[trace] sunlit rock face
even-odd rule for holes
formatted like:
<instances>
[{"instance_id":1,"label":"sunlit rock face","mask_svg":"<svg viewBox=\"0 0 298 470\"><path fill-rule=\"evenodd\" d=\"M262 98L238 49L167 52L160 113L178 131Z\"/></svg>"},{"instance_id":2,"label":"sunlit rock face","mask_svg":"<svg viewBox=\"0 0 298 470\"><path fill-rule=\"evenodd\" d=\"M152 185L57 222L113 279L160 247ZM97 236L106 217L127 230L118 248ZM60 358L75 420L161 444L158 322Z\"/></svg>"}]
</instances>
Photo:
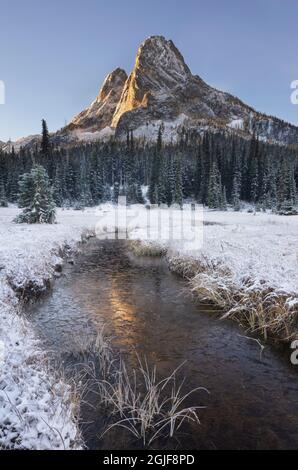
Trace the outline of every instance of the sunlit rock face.
<instances>
[{"instance_id":1,"label":"sunlit rock face","mask_svg":"<svg viewBox=\"0 0 298 470\"><path fill-rule=\"evenodd\" d=\"M50 136L53 144L61 147L72 145L79 141L88 142L107 139L114 136L121 139L126 136L127 131L133 131L135 137L155 141L161 124L164 128L163 141L175 141L184 130L190 130L196 133L208 130L215 132L219 129L231 133L236 133L248 138L254 134L261 140L284 144L298 145L298 128L277 118L260 113L230 94L211 87L198 76L192 74L183 57L172 41L160 36L152 36L145 40L138 49L134 67L129 77L122 68L117 68L107 76L97 96L90 106L73 118L69 124ZM10 151L13 146L17 152L21 148L31 148L35 145L39 145L40 135L26 137L0 146L3 150Z\"/></svg>"},{"instance_id":2,"label":"sunlit rock face","mask_svg":"<svg viewBox=\"0 0 298 470\"><path fill-rule=\"evenodd\" d=\"M208 126L233 129L240 133L251 134L255 133L262 139L294 144L298 142L298 128L275 118L263 115L230 94L218 90L205 83L199 76L193 75L186 64L182 55L171 41L161 36L153 36L146 40L139 48L134 68L126 82L114 115L111 126L116 130L116 135L121 136L129 129L136 130L137 135L151 136L152 127L156 122L155 129L162 122L166 123L166 130L165 137L173 138L173 131L177 133L182 127L198 129Z\"/></svg>"},{"instance_id":3,"label":"sunlit rock face","mask_svg":"<svg viewBox=\"0 0 298 470\"><path fill-rule=\"evenodd\" d=\"M116 127L123 114L137 108L144 108L153 109L154 105L161 103L165 103L171 96L175 99L175 91L180 84L185 84L187 78L191 76L190 70L185 63L183 57L174 45L172 41L168 41L164 38L160 36L153 36L145 41L139 48L137 55L134 69L126 82L121 98L112 121L112 126Z\"/></svg>"},{"instance_id":4,"label":"sunlit rock face","mask_svg":"<svg viewBox=\"0 0 298 470\"><path fill-rule=\"evenodd\" d=\"M92 141L105 139L115 135L118 139L124 137L128 130L133 130L135 137L142 137L155 141L159 127L162 123L164 128L163 140L176 140L178 135L186 129L201 132L208 129L214 131L220 129L230 133L235 132L247 137L255 134L259 139L286 144L298 144L298 128L275 118L257 112L252 108L230 94L211 87L198 76L192 74L183 57L172 41L160 36L152 36L144 41L138 49L134 68L128 78L124 70L118 68L108 75L98 95L91 105L79 114L63 129L51 136L56 145L67 145L75 141Z\"/></svg>"},{"instance_id":5,"label":"sunlit rock face","mask_svg":"<svg viewBox=\"0 0 298 470\"><path fill-rule=\"evenodd\" d=\"M100 90L98 95L91 105L75 117L66 128L66 130L72 131L74 130L95 131L99 131L110 125L118 103L121 97L122 91L127 78L127 73L123 70L118 68L107 76Z\"/></svg>"}]
</instances>

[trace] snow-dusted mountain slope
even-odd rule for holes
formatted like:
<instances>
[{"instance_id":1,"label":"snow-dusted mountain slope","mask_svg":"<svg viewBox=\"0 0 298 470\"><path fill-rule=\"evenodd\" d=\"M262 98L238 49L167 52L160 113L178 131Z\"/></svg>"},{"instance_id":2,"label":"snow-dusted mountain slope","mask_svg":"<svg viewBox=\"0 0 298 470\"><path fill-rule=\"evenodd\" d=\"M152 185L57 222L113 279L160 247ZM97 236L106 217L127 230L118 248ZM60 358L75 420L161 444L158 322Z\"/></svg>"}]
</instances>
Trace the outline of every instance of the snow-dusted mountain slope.
<instances>
[{"instance_id":1,"label":"snow-dusted mountain slope","mask_svg":"<svg viewBox=\"0 0 298 470\"><path fill-rule=\"evenodd\" d=\"M128 77L125 71L118 68L108 75L98 95L91 105L72 119L70 123L51 137L57 145L62 145L74 142L78 140L91 141L108 138L114 134L120 138L126 135L127 130L133 130L136 137L155 138L161 123L165 125L164 140L174 140L178 133L183 127L198 130L210 129L215 130L219 128L249 136L254 133L261 139L286 144L298 144L298 128L277 118L260 113L230 94L211 87L198 76L192 74L183 57L172 41L160 36L152 36L144 41L138 50L133 70Z\"/></svg>"},{"instance_id":2,"label":"snow-dusted mountain slope","mask_svg":"<svg viewBox=\"0 0 298 470\"><path fill-rule=\"evenodd\" d=\"M12 147L17 152L22 148L20 147L25 148L28 146L32 147L34 145L39 143L41 139L41 135L35 134L37 135L31 135L24 137L21 138L15 141L14 142L9 140L9 141L3 144L2 148L3 150L8 152L12 151Z\"/></svg>"},{"instance_id":3,"label":"snow-dusted mountain slope","mask_svg":"<svg viewBox=\"0 0 298 470\"><path fill-rule=\"evenodd\" d=\"M114 132L119 136L124 135L128 129L136 131L136 135L150 138L155 134L160 122L165 122L170 131L167 135L171 138L182 126L197 129L208 126L223 127L247 134L254 133L264 140L270 140L288 144L298 143L298 128L275 118L257 112L237 98L227 93L215 89L208 85L198 76L192 74L183 57L171 40L167 40L161 36L152 36L144 41L138 50L134 68L128 79L124 70L118 69L107 78L99 95L90 107L73 119L64 131L77 130L76 137L88 138L84 131L98 132L98 137L109 135Z\"/></svg>"}]
</instances>

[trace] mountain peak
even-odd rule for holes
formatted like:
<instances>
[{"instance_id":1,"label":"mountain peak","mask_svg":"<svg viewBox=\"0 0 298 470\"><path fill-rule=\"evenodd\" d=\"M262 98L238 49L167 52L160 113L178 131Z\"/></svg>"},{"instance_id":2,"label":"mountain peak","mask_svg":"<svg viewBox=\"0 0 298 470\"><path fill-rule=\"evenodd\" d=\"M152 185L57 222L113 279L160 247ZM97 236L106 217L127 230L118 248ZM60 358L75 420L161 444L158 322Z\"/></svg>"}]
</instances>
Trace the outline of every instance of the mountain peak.
<instances>
[{"instance_id":1,"label":"mountain peak","mask_svg":"<svg viewBox=\"0 0 298 470\"><path fill-rule=\"evenodd\" d=\"M117 68L107 76L96 98L90 106L72 120L63 131L75 131L74 136L80 138L100 138L112 135L121 136L125 135L128 129L135 131L135 136L155 138L160 124L163 123L166 130L164 138L175 138L183 127L198 131L211 127L215 129L226 129L248 135L256 134L260 139L292 144L296 144L298 140L298 128L279 120L257 112L237 98L227 93L215 89L207 84L198 76L192 74L183 57L173 42L163 36L156 35L148 38L138 48L134 67L128 78L124 70Z\"/></svg>"},{"instance_id":2,"label":"mountain peak","mask_svg":"<svg viewBox=\"0 0 298 470\"><path fill-rule=\"evenodd\" d=\"M120 86L123 86L127 78L127 74L124 70L120 68L116 68L114 71L107 75L96 99L98 101L104 100L107 96L108 94L112 92Z\"/></svg>"},{"instance_id":3,"label":"mountain peak","mask_svg":"<svg viewBox=\"0 0 298 470\"><path fill-rule=\"evenodd\" d=\"M168 95L173 93L176 88L187 80L192 75L185 62L183 57L171 40L167 40L162 36L151 36L142 43L138 50L134 68L125 84L121 99L117 107L112 123L112 127L116 127L123 114L129 111L139 108L143 108L153 104L158 100L166 99Z\"/></svg>"},{"instance_id":4,"label":"mountain peak","mask_svg":"<svg viewBox=\"0 0 298 470\"><path fill-rule=\"evenodd\" d=\"M77 131L98 132L109 126L121 96L122 90L127 78L126 72L120 68L116 68L114 71L107 75L99 92L95 100L91 104L90 106L76 116L64 130Z\"/></svg>"},{"instance_id":5,"label":"mountain peak","mask_svg":"<svg viewBox=\"0 0 298 470\"><path fill-rule=\"evenodd\" d=\"M190 71L184 60L183 56L174 44L172 40L168 40L163 36L151 36L142 43L138 50L135 67L141 66L144 61L147 66L151 66L152 68L163 67L177 73L181 76L190 74Z\"/></svg>"}]
</instances>

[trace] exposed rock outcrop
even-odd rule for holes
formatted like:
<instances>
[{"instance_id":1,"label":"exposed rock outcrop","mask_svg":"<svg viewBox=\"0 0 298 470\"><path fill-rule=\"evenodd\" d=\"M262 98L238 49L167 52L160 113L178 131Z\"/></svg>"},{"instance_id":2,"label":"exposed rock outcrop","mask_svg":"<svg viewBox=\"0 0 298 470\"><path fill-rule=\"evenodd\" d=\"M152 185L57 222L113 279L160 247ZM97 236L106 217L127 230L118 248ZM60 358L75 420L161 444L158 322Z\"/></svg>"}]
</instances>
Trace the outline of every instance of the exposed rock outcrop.
<instances>
[{"instance_id":1,"label":"exposed rock outcrop","mask_svg":"<svg viewBox=\"0 0 298 470\"><path fill-rule=\"evenodd\" d=\"M91 132L99 131L111 125L111 122L117 106L119 102L123 88L127 78L127 73L123 70L118 68L107 76L96 98L90 106L84 110L73 119L65 129L71 131L80 129Z\"/></svg>"},{"instance_id":2,"label":"exposed rock outcrop","mask_svg":"<svg viewBox=\"0 0 298 470\"><path fill-rule=\"evenodd\" d=\"M286 144L298 144L298 128L277 118L260 113L230 94L211 87L198 76L192 74L183 57L172 41L160 36L152 36L144 41L138 50L134 68L128 78L124 70L118 68L108 75L98 95L91 105L79 114L62 130L52 135L53 142L57 145L67 145L78 140L98 140L115 135L120 138L126 135L127 130L133 130L136 137L144 137L148 139L156 139L160 123L165 124L164 140L175 139L183 128L200 131L207 129L224 129L247 136L254 134L261 139ZM19 140L20 144L28 145L28 139ZM36 143L37 139L35 135L32 141Z\"/></svg>"}]
</instances>

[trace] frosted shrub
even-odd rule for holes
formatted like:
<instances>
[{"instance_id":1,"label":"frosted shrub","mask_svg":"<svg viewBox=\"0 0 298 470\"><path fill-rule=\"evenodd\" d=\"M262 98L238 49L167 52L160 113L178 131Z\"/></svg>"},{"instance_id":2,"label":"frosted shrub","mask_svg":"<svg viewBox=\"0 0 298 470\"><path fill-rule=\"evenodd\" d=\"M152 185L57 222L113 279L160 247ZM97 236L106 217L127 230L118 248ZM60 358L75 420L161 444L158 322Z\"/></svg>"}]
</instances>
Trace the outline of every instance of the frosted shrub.
<instances>
[{"instance_id":1,"label":"frosted shrub","mask_svg":"<svg viewBox=\"0 0 298 470\"><path fill-rule=\"evenodd\" d=\"M23 208L22 213L14 220L18 223L54 223L55 219L55 207L52 190L46 170L41 165L36 165L30 172L21 176L19 183L20 192L19 193L19 207Z\"/></svg>"}]
</instances>

